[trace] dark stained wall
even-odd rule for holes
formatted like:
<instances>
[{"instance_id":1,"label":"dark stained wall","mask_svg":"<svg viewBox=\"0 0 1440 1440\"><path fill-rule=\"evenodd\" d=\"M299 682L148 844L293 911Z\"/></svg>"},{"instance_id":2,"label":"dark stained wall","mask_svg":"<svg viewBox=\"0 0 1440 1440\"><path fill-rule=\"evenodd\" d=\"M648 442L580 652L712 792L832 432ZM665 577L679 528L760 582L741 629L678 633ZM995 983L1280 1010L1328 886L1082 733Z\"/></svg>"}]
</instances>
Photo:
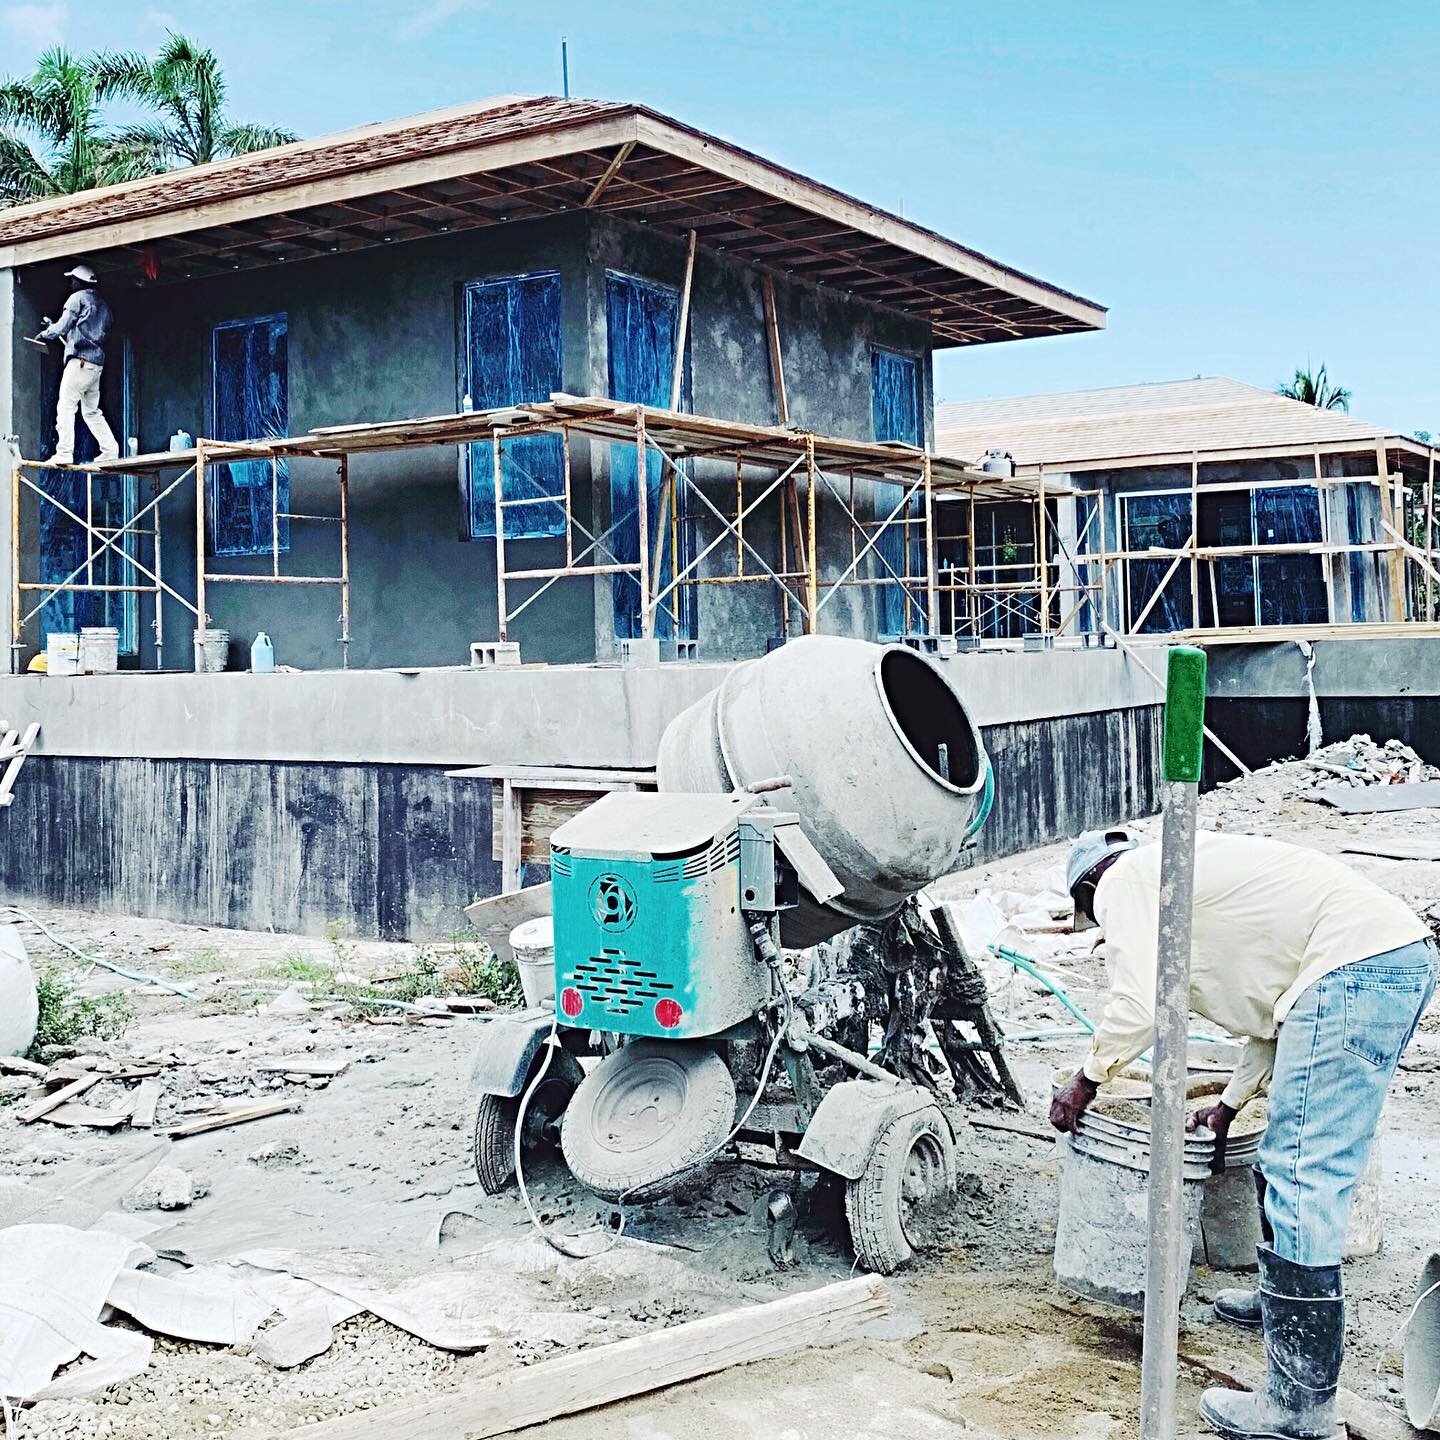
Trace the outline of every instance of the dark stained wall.
<instances>
[{"instance_id":1,"label":"dark stained wall","mask_svg":"<svg viewBox=\"0 0 1440 1440\"><path fill-rule=\"evenodd\" d=\"M36 756L29 759L0 833L0 881L9 897L216 925L318 934L337 923L348 935L419 939L449 936L464 927L462 908L478 895L497 893L501 875L493 859L489 783L448 779L441 767L173 760L87 759ZM982 861L1156 809L1162 707L1152 706L990 727L984 733L997 772L997 804L969 860Z\"/></svg>"}]
</instances>

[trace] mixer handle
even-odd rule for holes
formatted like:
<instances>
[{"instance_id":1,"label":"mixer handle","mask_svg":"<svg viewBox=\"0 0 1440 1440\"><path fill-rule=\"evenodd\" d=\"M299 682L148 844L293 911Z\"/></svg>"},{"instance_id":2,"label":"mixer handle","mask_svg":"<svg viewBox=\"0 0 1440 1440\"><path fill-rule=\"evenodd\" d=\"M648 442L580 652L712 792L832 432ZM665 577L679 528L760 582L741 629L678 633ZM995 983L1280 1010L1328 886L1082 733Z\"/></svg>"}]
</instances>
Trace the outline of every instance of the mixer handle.
<instances>
[{"instance_id":1,"label":"mixer handle","mask_svg":"<svg viewBox=\"0 0 1440 1440\"><path fill-rule=\"evenodd\" d=\"M759 795L773 792L784 789L793 788L794 782L790 775L781 775L760 781L745 787L748 793Z\"/></svg>"}]
</instances>

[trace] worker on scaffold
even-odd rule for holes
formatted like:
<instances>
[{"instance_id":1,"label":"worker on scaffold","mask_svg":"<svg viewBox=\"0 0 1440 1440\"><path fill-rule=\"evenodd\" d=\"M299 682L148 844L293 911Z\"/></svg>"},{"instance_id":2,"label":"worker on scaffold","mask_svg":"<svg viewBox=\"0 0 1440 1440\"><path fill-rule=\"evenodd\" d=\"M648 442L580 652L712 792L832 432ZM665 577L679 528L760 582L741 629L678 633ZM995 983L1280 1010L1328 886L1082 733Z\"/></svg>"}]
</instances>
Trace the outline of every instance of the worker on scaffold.
<instances>
[{"instance_id":1,"label":"worker on scaffold","mask_svg":"<svg viewBox=\"0 0 1440 1440\"><path fill-rule=\"evenodd\" d=\"M97 275L89 265L78 264L65 273L73 288L58 319L47 324L36 339L63 341L65 365L60 384L56 418L56 448L52 459L59 464L73 465L77 409L98 444L100 461L114 460L120 455L116 440L100 406L100 390L105 360L104 344L112 322L112 310L97 291Z\"/></svg>"},{"instance_id":2,"label":"worker on scaffold","mask_svg":"<svg viewBox=\"0 0 1440 1440\"><path fill-rule=\"evenodd\" d=\"M1425 923L1396 898L1333 857L1271 839L1201 832L1196 842L1190 1007L1246 1042L1240 1062L1219 1100L1191 1118L1216 1134L1216 1166L1223 1166L1227 1133L1239 1109L1268 1084L1268 1120L1254 1173L1262 1218L1258 1290L1226 1290L1215 1299L1216 1314L1233 1324L1263 1330L1268 1366L1266 1384L1254 1393L1214 1387L1202 1396L1201 1413L1217 1431L1248 1440L1328 1440L1342 1435L1334 1411L1344 1345L1341 1263L1355 1184L1366 1168L1389 1084L1436 986L1437 947ZM1123 829L1083 834L1072 847L1066 871L1078 928L1099 924L1111 983L1107 1003L1083 1068L1056 1092L1049 1117L1057 1129L1072 1132L1102 1084L1154 1045L1161 847L1140 844Z\"/></svg>"}]
</instances>

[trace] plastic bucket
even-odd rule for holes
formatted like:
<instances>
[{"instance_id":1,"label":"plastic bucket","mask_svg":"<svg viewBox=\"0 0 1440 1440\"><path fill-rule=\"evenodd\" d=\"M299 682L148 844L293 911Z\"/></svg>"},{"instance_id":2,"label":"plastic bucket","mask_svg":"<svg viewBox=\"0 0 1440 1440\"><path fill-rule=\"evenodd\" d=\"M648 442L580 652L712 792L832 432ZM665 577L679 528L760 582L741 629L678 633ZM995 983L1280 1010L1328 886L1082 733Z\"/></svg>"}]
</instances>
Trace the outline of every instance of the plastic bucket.
<instances>
[{"instance_id":1,"label":"plastic bucket","mask_svg":"<svg viewBox=\"0 0 1440 1440\"><path fill-rule=\"evenodd\" d=\"M1059 1199L1053 1269L1059 1286L1073 1294L1117 1306L1135 1314L1143 1314L1147 1272L1150 1139L1148 1130L1107 1119L1100 1127L1088 1112L1080 1120L1077 1134L1062 1136L1059 1145ZM1198 1231L1204 1186L1213 1153L1213 1140L1207 1133L1187 1137L1183 1170L1183 1213L1187 1232L1193 1237ZM1182 1252L1174 1279L1177 1296L1184 1292L1189 1253Z\"/></svg>"},{"instance_id":2,"label":"plastic bucket","mask_svg":"<svg viewBox=\"0 0 1440 1440\"><path fill-rule=\"evenodd\" d=\"M1440 1430L1440 1250L1429 1255L1420 1273L1414 1312L1405 1331L1403 1376L1406 1411L1410 1422L1418 1429Z\"/></svg>"},{"instance_id":3,"label":"plastic bucket","mask_svg":"<svg viewBox=\"0 0 1440 1440\"><path fill-rule=\"evenodd\" d=\"M51 632L46 639L46 666L48 675L76 675L79 669L79 636L72 632Z\"/></svg>"},{"instance_id":4,"label":"plastic bucket","mask_svg":"<svg viewBox=\"0 0 1440 1440\"><path fill-rule=\"evenodd\" d=\"M194 668L197 673L220 673L226 669L229 645L229 631L222 629L205 629L197 628L194 632Z\"/></svg>"},{"instance_id":5,"label":"plastic bucket","mask_svg":"<svg viewBox=\"0 0 1440 1440\"><path fill-rule=\"evenodd\" d=\"M519 973L524 999L527 1007L534 1008L548 1002L553 1005L555 997L555 974L553 916L543 915L524 922L510 932L509 941Z\"/></svg>"},{"instance_id":6,"label":"plastic bucket","mask_svg":"<svg viewBox=\"0 0 1440 1440\"><path fill-rule=\"evenodd\" d=\"M114 674L118 668L118 629L114 627L85 627L80 630L78 653L80 674Z\"/></svg>"}]
</instances>

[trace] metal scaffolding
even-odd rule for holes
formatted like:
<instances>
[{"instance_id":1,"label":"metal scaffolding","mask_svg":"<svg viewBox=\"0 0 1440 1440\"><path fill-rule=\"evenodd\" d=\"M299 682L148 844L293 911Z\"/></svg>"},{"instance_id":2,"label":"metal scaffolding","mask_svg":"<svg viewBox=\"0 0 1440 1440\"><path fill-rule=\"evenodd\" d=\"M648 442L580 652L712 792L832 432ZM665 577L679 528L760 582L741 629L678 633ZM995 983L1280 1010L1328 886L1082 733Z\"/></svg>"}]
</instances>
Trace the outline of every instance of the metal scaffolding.
<instances>
[{"instance_id":1,"label":"metal scaffolding","mask_svg":"<svg viewBox=\"0 0 1440 1440\"><path fill-rule=\"evenodd\" d=\"M1440 580L1434 518L1434 476L1417 488L1380 464L1371 476L1325 476L1317 452L1314 481L1199 483L1199 456L1191 467L1191 530L1183 544L1125 549L1107 512L1114 496L1045 477L999 475L912 447L824 437L787 425L755 425L560 393L546 401L488 411L318 429L301 436L239 442L199 439L192 449L70 467L20 459L13 466L11 524L12 669L19 665L27 628L51 599L66 592L131 593L150 604L156 669L164 665L164 598L175 600L204 629L211 586L268 584L336 587L341 665L348 665L351 636L349 463L355 454L444 446L470 450L470 484L493 487L497 639L507 641L516 619L560 581L626 577L635 587L639 637L681 636L683 616L705 586L757 585L773 591L779 635L818 632L825 609L848 589L880 594L886 633L932 638L1119 638L1144 632L1167 587L1188 565L1190 613L1177 633L1227 640L1332 632L1355 633L1434 626ZM1201 579L1218 611L1217 565L1240 556L1320 556L1328 619L1321 626L1202 627ZM1313 484L1326 529L1319 544L1199 545L1194 522L1200 495L1296 484ZM268 463L270 478L269 570L218 569L210 555L211 473L215 465ZM85 556L63 580L23 577L28 495L80 530ZM1357 554L1382 557L1393 622L1348 624L1336 615L1337 569ZM294 457L333 462L339 504L332 515L281 509L280 465ZM1330 538L1327 496L1346 486L1378 487L1384 539L1349 543ZM328 574L287 574L281 523L330 523L338 527L338 569ZM194 481L194 591L163 574L164 509ZM520 563L506 516L537 505L555 510L551 564ZM93 513L94 480L118 474L147 481L151 497L119 526ZM1030 534L980 552L976 529L990 506L1023 507ZM604 459L619 446L634 451L634 500L620 515L609 513ZM559 437L557 474L530 476L514 457L516 443L540 434ZM45 470L83 476L85 513L45 489ZM508 493L506 476L519 472L532 491ZM574 485L574 465L585 446L585 484Z\"/></svg>"}]
</instances>

